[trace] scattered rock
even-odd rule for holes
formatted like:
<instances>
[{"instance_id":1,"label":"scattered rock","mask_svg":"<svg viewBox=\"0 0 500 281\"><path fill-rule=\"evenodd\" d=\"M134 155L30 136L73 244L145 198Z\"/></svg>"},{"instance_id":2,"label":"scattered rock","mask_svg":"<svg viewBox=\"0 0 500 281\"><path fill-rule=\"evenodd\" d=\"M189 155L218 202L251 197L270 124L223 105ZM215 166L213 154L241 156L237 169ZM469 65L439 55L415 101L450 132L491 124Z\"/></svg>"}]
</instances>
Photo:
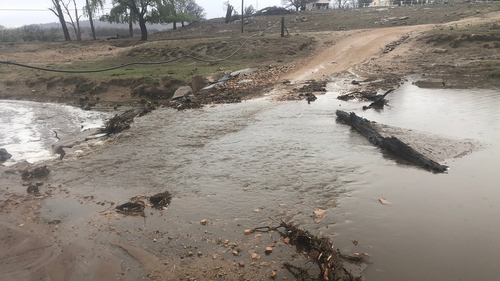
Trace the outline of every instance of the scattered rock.
<instances>
[{"instance_id":1,"label":"scattered rock","mask_svg":"<svg viewBox=\"0 0 500 281\"><path fill-rule=\"evenodd\" d=\"M33 169L27 169L22 172L22 179L27 180L27 179L36 178L42 178L47 176L50 172L47 167L48 166L40 166L42 167L37 167Z\"/></svg>"},{"instance_id":2,"label":"scattered rock","mask_svg":"<svg viewBox=\"0 0 500 281\"><path fill-rule=\"evenodd\" d=\"M27 192L30 193L37 193L39 192L39 188L35 185L29 185L27 189Z\"/></svg>"},{"instance_id":3,"label":"scattered rock","mask_svg":"<svg viewBox=\"0 0 500 281\"><path fill-rule=\"evenodd\" d=\"M233 251L232 253L234 256L238 256L239 255L238 251Z\"/></svg>"},{"instance_id":4,"label":"scattered rock","mask_svg":"<svg viewBox=\"0 0 500 281\"><path fill-rule=\"evenodd\" d=\"M204 88L207 84L203 77L199 76L193 76L191 80L190 85L193 93L195 93Z\"/></svg>"},{"instance_id":5,"label":"scattered rock","mask_svg":"<svg viewBox=\"0 0 500 281\"><path fill-rule=\"evenodd\" d=\"M270 276L271 279L275 279L277 275L275 271L271 271Z\"/></svg>"},{"instance_id":6,"label":"scattered rock","mask_svg":"<svg viewBox=\"0 0 500 281\"><path fill-rule=\"evenodd\" d=\"M250 75L254 73L255 71L252 69L249 68L245 69L233 72L229 75L232 77L241 76Z\"/></svg>"},{"instance_id":7,"label":"scattered rock","mask_svg":"<svg viewBox=\"0 0 500 281\"><path fill-rule=\"evenodd\" d=\"M256 253L252 253L251 255L251 259L256 259L256 260L260 259L260 256Z\"/></svg>"},{"instance_id":8,"label":"scattered rock","mask_svg":"<svg viewBox=\"0 0 500 281\"><path fill-rule=\"evenodd\" d=\"M288 237L287 236L284 240L285 244L289 244L290 242L290 238Z\"/></svg>"},{"instance_id":9,"label":"scattered rock","mask_svg":"<svg viewBox=\"0 0 500 281\"><path fill-rule=\"evenodd\" d=\"M356 240L351 240L352 243L357 246L359 242Z\"/></svg>"},{"instance_id":10,"label":"scattered rock","mask_svg":"<svg viewBox=\"0 0 500 281\"><path fill-rule=\"evenodd\" d=\"M260 265L260 266L265 267L270 265L270 263L266 262L262 262Z\"/></svg>"},{"instance_id":11,"label":"scattered rock","mask_svg":"<svg viewBox=\"0 0 500 281\"><path fill-rule=\"evenodd\" d=\"M314 211L314 214L315 216L323 219L326 218L326 214L324 213L327 211L322 209L318 209Z\"/></svg>"},{"instance_id":12,"label":"scattered rock","mask_svg":"<svg viewBox=\"0 0 500 281\"><path fill-rule=\"evenodd\" d=\"M239 267L245 267L245 266L244 262L240 261L238 264Z\"/></svg>"},{"instance_id":13,"label":"scattered rock","mask_svg":"<svg viewBox=\"0 0 500 281\"><path fill-rule=\"evenodd\" d=\"M202 219L200 222L201 225L206 225L207 223L207 219Z\"/></svg>"},{"instance_id":14,"label":"scattered rock","mask_svg":"<svg viewBox=\"0 0 500 281\"><path fill-rule=\"evenodd\" d=\"M399 20L405 20L409 19L409 16L402 16L404 17L400 17Z\"/></svg>"},{"instance_id":15,"label":"scattered rock","mask_svg":"<svg viewBox=\"0 0 500 281\"><path fill-rule=\"evenodd\" d=\"M179 99L183 97L187 97L188 95L193 93L191 86L182 86L178 88L174 94L174 95L171 100L174 100Z\"/></svg>"},{"instance_id":16,"label":"scattered rock","mask_svg":"<svg viewBox=\"0 0 500 281\"><path fill-rule=\"evenodd\" d=\"M247 235L252 233L255 231L252 229L248 229L244 231L244 234Z\"/></svg>"},{"instance_id":17,"label":"scattered rock","mask_svg":"<svg viewBox=\"0 0 500 281\"><path fill-rule=\"evenodd\" d=\"M22 186L27 186L31 185L31 182L27 181L26 181L22 183Z\"/></svg>"},{"instance_id":18,"label":"scattered rock","mask_svg":"<svg viewBox=\"0 0 500 281\"><path fill-rule=\"evenodd\" d=\"M50 224L60 224L61 223L61 219L52 219L54 220L47 222Z\"/></svg>"},{"instance_id":19,"label":"scattered rock","mask_svg":"<svg viewBox=\"0 0 500 281\"><path fill-rule=\"evenodd\" d=\"M445 87L445 82L441 79L425 79L421 80L418 80L418 81L414 83L417 87L422 88L441 88Z\"/></svg>"},{"instance_id":20,"label":"scattered rock","mask_svg":"<svg viewBox=\"0 0 500 281\"><path fill-rule=\"evenodd\" d=\"M447 49L441 48L437 48L432 51L435 53L446 53L447 51Z\"/></svg>"},{"instance_id":21,"label":"scattered rock","mask_svg":"<svg viewBox=\"0 0 500 281\"><path fill-rule=\"evenodd\" d=\"M273 250L273 248L271 247L266 247L265 252L267 254L271 254Z\"/></svg>"},{"instance_id":22,"label":"scattered rock","mask_svg":"<svg viewBox=\"0 0 500 281\"><path fill-rule=\"evenodd\" d=\"M36 182L36 183L37 186L41 186L45 183L41 181L37 181L39 182Z\"/></svg>"},{"instance_id":23,"label":"scattered rock","mask_svg":"<svg viewBox=\"0 0 500 281\"><path fill-rule=\"evenodd\" d=\"M387 204L391 204L389 202L383 199L379 199L380 203L386 205Z\"/></svg>"},{"instance_id":24,"label":"scattered rock","mask_svg":"<svg viewBox=\"0 0 500 281\"><path fill-rule=\"evenodd\" d=\"M354 257L358 258L365 262L369 262L371 257L370 256L369 254L365 253L354 253Z\"/></svg>"},{"instance_id":25,"label":"scattered rock","mask_svg":"<svg viewBox=\"0 0 500 281\"><path fill-rule=\"evenodd\" d=\"M236 83L239 84L245 84L253 82L253 80L251 79L246 79L242 80Z\"/></svg>"},{"instance_id":26,"label":"scattered rock","mask_svg":"<svg viewBox=\"0 0 500 281\"><path fill-rule=\"evenodd\" d=\"M8 153L6 149L2 148L0 148L0 162L4 162L11 158L12 156L12 155Z\"/></svg>"}]
</instances>

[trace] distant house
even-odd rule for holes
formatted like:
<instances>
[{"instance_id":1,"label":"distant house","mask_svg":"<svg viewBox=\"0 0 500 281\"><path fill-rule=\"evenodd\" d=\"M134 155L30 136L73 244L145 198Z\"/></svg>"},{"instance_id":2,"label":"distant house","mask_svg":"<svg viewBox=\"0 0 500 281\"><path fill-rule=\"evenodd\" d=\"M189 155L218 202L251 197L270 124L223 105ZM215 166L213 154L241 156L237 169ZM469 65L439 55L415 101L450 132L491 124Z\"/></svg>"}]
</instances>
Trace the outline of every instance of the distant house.
<instances>
[{"instance_id":1,"label":"distant house","mask_svg":"<svg viewBox=\"0 0 500 281\"><path fill-rule=\"evenodd\" d=\"M328 9L330 5L330 0L315 0L315 1L306 5L306 9L308 10L323 9Z\"/></svg>"},{"instance_id":2,"label":"distant house","mask_svg":"<svg viewBox=\"0 0 500 281\"><path fill-rule=\"evenodd\" d=\"M382 7L391 6L393 1L389 0L375 0L368 5L371 7Z\"/></svg>"}]
</instances>

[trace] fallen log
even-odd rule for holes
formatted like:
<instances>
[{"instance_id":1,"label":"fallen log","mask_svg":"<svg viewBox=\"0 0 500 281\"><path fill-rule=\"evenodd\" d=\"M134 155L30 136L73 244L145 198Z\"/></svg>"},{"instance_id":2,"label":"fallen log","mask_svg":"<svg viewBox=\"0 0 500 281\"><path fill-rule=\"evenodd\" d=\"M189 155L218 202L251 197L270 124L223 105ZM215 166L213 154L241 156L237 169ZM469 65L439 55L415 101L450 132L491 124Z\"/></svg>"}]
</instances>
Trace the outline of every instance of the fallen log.
<instances>
[{"instance_id":1,"label":"fallen log","mask_svg":"<svg viewBox=\"0 0 500 281\"><path fill-rule=\"evenodd\" d=\"M384 137L372 126L370 121L358 116L354 112L348 113L337 109L336 113L337 117L344 122L354 128L364 136L373 144L392 154L404 159L414 164L436 172L444 172L447 170L448 166L440 164L430 159L395 137Z\"/></svg>"},{"instance_id":2,"label":"fallen log","mask_svg":"<svg viewBox=\"0 0 500 281\"><path fill-rule=\"evenodd\" d=\"M153 103L148 102L143 109L131 109L126 111L120 115L116 115L107 122L104 128L102 128L100 132L108 135L116 134L122 131L129 129L131 124L134 120L135 117L139 117L143 116L156 109L156 105L152 104Z\"/></svg>"}]
</instances>

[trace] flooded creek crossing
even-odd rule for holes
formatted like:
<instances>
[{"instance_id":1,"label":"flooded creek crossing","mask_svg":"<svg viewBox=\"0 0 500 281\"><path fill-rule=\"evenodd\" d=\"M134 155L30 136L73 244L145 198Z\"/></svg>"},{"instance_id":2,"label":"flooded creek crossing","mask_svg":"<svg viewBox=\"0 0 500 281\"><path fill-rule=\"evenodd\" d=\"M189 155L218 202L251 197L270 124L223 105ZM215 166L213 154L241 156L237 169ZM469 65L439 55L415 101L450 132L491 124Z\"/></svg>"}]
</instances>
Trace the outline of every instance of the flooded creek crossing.
<instances>
[{"instance_id":1,"label":"flooded creek crossing","mask_svg":"<svg viewBox=\"0 0 500 281\"><path fill-rule=\"evenodd\" d=\"M282 262L291 260L294 249L283 243L278 234L242 235L245 229L274 224L269 218L292 221L313 234L328 236L342 253L349 254L365 252L371 255L371 262L363 273L367 280L385 281L408 280L495 280L500 274L496 261L500 255L498 215L500 211L500 178L497 174L500 166L500 95L494 91L480 90L420 89L407 83L388 97L389 105L382 111L361 111L362 103L337 101L335 93L328 93L309 105L305 102L272 102L262 99L180 112L170 109L159 109L135 121L131 129L118 135L95 154L75 161L66 161L53 166L49 181L68 189L67 193L47 199L40 216L47 218L62 218L60 239L107 249L107 242L119 241L136 245L177 266L172 272L201 277L185 268L210 262L189 255L189 251L199 252L210 261L215 254L228 260L243 261L250 271L250 253L257 252L261 257L258 263L269 262L279 276L294 280L290 273L280 268ZM352 111L361 116L383 124L460 139L471 139L483 143L482 149L458 158L446 159L451 171L445 174L436 174L401 163L384 154L349 126L336 122L336 109ZM123 203L133 196L154 194L165 191L172 192L173 200L166 211L146 209L146 217L126 217L108 211L112 206L94 204L100 201ZM237 243L238 256L223 248L224 240ZM310 216L317 209L326 210L324 219ZM271 255L264 255L264 248L274 243L276 248ZM85 201L83 196L93 196L93 202ZM260 272L268 273L268 267L261 267ZM386 200L391 204L383 205L378 199ZM205 226L199 223L206 218L209 223ZM350 240L356 240L360 243L356 246Z\"/></svg>"}]
</instances>

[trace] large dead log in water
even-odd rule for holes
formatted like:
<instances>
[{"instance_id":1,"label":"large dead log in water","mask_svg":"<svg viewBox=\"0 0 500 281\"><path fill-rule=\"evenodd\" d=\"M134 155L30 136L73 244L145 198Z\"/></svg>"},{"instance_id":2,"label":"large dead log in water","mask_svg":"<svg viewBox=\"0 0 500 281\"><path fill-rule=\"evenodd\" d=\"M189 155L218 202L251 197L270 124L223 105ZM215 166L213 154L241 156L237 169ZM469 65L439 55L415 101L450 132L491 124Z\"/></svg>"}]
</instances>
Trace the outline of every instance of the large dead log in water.
<instances>
[{"instance_id":1,"label":"large dead log in water","mask_svg":"<svg viewBox=\"0 0 500 281\"><path fill-rule=\"evenodd\" d=\"M354 112L348 113L337 109L336 113L337 117L345 123L350 125L363 135L373 144L387 151L387 152L400 157L416 165L421 166L436 172L445 172L448 166L440 164L428 158L395 137L384 137L372 126L370 121L358 116Z\"/></svg>"}]
</instances>

